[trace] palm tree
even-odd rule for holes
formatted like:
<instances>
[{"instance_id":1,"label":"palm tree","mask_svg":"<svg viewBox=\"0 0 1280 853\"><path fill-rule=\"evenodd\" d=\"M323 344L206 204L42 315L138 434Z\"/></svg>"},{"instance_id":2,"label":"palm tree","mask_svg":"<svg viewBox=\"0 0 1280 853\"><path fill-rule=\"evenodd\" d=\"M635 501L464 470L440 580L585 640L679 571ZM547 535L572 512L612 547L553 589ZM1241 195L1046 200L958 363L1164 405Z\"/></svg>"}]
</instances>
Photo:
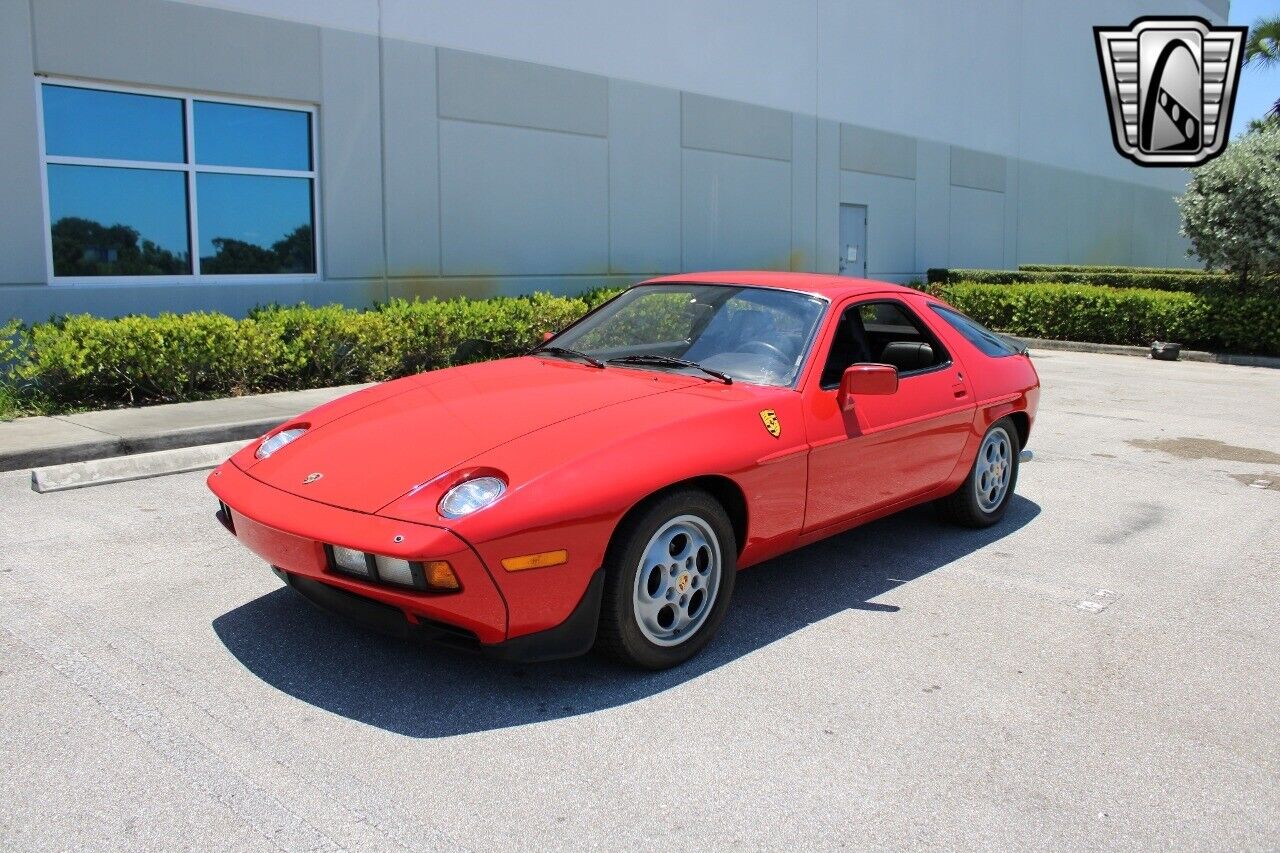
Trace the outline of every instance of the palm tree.
<instances>
[{"instance_id":1,"label":"palm tree","mask_svg":"<svg viewBox=\"0 0 1280 853\"><path fill-rule=\"evenodd\" d=\"M1280 64L1280 16L1258 18L1250 29L1244 48L1244 62L1259 68L1268 68ZM1280 120L1280 99L1277 100L1267 115L1270 121Z\"/></svg>"}]
</instances>

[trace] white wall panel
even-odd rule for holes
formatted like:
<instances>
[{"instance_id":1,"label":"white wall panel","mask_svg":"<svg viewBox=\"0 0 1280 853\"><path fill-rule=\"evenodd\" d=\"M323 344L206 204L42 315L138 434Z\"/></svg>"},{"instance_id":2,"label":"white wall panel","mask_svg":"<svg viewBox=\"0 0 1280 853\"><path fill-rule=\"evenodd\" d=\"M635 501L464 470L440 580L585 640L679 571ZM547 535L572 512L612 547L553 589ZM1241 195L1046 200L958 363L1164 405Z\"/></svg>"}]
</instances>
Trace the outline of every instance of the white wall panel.
<instances>
[{"instance_id":1,"label":"white wall panel","mask_svg":"<svg viewBox=\"0 0 1280 853\"><path fill-rule=\"evenodd\" d=\"M680 97L677 91L639 84L611 80L609 90L609 187L610 267L615 272L653 273L680 270L681 164L680 129Z\"/></svg>"},{"instance_id":2,"label":"white wall panel","mask_svg":"<svg viewBox=\"0 0 1280 853\"><path fill-rule=\"evenodd\" d=\"M738 268L788 269L791 246L791 165L782 161L689 149L683 151L684 165L683 212L683 267L687 270Z\"/></svg>"},{"instance_id":3,"label":"white wall panel","mask_svg":"<svg viewBox=\"0 0 1280 853\"><path fill-rule=\"evenodd\" d=\"M1078 175L1073 181L1069 202L1068 263L1093 265L1104 264L1129 264L1132 256L1132 235L1130 230L1133 212L1133 186L1119 182L1090 176Z\"/></svg>"},{"instance_id":4,"label":"white wall panel","mask_svg":"<svg viewBox=\"0 0 1280 853\"><path fill-rule=\"evenodd\" d=\"M442 222L442 260L445 275L481 276L559 274L602 274L608 268L607 140L590 136L467 122L441 120L440 127Z\"/></svg>"},{"instance_id":5,"label":"white wall panel","mask_svg":"<svg viewBox=\"0 0 1280 853\"><path fill-rule=\"evenodd\" d=\"M813 116L795 115L793 121L792 204L792 251L790 261L790 269L798 271L815 271L817 260L816 207L817 203L817 121Z\"/></svg>"},{"instance_id":6,"label":"white wall panel","mask_svg":"<svg viewBox=\"0 0 1280 853\"><path fill-rule=\"evenodd\" d=\"M948 266L950 231L949 223L950 213L949 145L933 142L920 142L917 147L916 210L916 270L922 273L932 267Z\"/></svg>"},{"instance_id":7,"label":"white wall panel","mask_svg":"<svg viewBox=\"0 0 1280 853\"><path fill-rule=\"evenodd\" d=\"M1073 176L1067 171L1024 161L1019 163L1018 224L1017 260L1019 264L1063 264L1068 256L1069 201L1071 196Z\"/></svg>"},{"instance_id":8,"label":"white wall panel","mask_svg":"<svg viewBox=\"0 0 1280 853\"><path fill-rule=\"evenodd\" d=\"M1004 255L1004 210L1006 199L1003 193L953 186L950 193L950 266L965 268L993 268L1002 266Z\"/></svg>"},{"instance_id":9,"label":"white wall panel","mask_svg":"<svg viewBox=\"0 0 1280 853\"><path fill-rule=\"evenodd\" d=\"M323 252L323 275L333 278L383 277L384 272L382 166L378 39L362 34L328 29L321 31L322 68L321 85L323 105L319 113L320 135L320 196L322 204L321 233Z\"/></svg>"},{"instance_id":10,"label":"white wall panel","mask_svg":"<svg viewBox=\"0 0 1280 853\"><path fill-rule=\"evenodd\" d=\"M388 271L391 276L417 275L436 275L440 274L439 167L435 50L427 45L386 39L383 46L384 165L385 169Z\"/></svg>"},{"instance_id":11,"label":"white wall panel","mask_svg":"<svg viewBox=\"0 0 1280 853\"><path fill-rule=\"evenodd\" d=\"M30 71L33 63L30 33L29 5L21 3L0 3L0 163L5 164L0 179L4 199L0 204L0 283L31 284L44 282L48 273L45 252L45 232L35 96ZM0 304L0 324L13 312Z\"/></svg>"}]
</instances>

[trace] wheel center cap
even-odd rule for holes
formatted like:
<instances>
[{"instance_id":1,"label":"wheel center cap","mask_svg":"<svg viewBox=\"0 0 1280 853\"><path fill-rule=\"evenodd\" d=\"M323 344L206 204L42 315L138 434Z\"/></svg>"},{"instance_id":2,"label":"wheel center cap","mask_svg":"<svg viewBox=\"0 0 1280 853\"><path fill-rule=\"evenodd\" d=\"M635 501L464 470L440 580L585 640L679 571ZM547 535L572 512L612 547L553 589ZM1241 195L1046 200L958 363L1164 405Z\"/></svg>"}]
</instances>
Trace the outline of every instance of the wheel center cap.
<instances>
[{"instance_id":1,"label":"wheel center cap","mask_svg":"<svg viewBox=\"0 0 1280 853\"><path fill-rule=\"evenodd\" d=\"M688 573L682 573L677 580L677 588L679 592L683 594L688 588L690 584L690 577Z\"/></svg>"}]
</instances>

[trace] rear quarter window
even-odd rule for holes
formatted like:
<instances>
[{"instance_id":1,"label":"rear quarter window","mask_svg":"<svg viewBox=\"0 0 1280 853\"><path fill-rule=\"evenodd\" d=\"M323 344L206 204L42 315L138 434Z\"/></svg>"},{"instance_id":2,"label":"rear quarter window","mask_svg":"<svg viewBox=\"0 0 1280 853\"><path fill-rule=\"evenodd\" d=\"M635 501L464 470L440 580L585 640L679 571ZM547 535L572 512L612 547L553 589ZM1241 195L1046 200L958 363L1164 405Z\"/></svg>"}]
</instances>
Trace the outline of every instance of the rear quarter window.
<instances>
[{"instance_id":1,"label":"rear quarter window","mask_svg":"<svg viewBox=\"0 0 1280 853\"><path fill-rule=\"evenodd\" d=\"M991 357L1001 357L1019 353L1021 349L1001 336L955 310L931 303L929 307L962 336L984 354Z\"/></svg>"}]
</instances>

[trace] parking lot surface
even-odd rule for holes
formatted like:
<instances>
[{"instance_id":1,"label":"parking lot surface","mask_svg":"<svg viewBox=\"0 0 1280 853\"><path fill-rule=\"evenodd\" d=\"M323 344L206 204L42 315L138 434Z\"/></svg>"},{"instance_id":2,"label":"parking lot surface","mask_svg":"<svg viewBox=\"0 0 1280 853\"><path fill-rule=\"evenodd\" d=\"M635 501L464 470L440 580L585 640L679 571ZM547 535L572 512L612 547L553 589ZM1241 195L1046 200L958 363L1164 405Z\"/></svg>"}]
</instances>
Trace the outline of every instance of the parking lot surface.
<instances>
[{"instance_id":1,"label":"parking lot surface","mask_svg":"<svg viewBox=\"0 0 1280 853\"><path fill-rule=\"evenodd\" d=\"M1045 392L1015 501L1002 524L981 532L946 527L921 507L743 572L729 616L713 644L690 664L662 674L638 673L591 658L526 667L401 643L351 628L308 606L219 526L200 473L37 496L22 473L0 474L0 847L7 849L585 849L831 848L1276 849L1280 830L1280 371L1055 352L1036 354Z\"/></svg>"}]
</instances>

